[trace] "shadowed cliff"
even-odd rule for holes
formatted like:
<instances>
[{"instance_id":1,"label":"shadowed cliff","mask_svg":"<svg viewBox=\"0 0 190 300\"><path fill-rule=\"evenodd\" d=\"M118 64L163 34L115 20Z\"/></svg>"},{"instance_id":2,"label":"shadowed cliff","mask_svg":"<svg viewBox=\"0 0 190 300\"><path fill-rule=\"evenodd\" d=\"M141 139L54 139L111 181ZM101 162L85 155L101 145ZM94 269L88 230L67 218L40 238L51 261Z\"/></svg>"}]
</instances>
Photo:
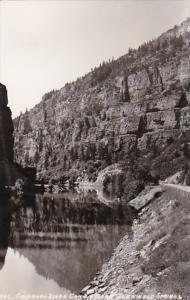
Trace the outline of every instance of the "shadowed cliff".
<instances>
[{"instance_id":1,"label":"shadowed cliff","mask_svg":"<svg viewBox=\"0 0 190 300\"><path fill-rule=\"evenodd\" d=\"M14 131L12 118L12 114L10 108L6 105L8 105L8 101L7 92L6 86L0 83L0 188L2 193L3 187L13 185L18 178L26 180L28 176L23 168L18 165L19 164L14 163L14 140L13 131Z\"/></svg>"}]
</instances>

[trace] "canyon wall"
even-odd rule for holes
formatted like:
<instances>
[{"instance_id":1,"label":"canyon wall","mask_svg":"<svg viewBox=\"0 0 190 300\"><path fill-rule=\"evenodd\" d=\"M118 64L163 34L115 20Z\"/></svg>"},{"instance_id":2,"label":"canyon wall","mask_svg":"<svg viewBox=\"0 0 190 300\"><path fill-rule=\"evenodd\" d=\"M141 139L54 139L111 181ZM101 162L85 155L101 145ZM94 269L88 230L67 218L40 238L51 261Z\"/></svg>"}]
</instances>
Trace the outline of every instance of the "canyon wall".
<instances>
[{"instance_id":1,"label":"canyon wall","mask_svg":"<svg viewBox=\"0 0 190 300\"><path fill-rule=\"evenodd\" d=\"M0 188L6 185L13 185L17 178L21 178L25 179L26 178L22 172L22 168L21 168L16 164L14 162L14 152L13 147L14 149L13 127L12 114L10 108L7 106L8 104L7 90L5 86L2 84L0 84Z\"/></svg>"},{"instance_id":2,"label":"canyon wall","mask_svg":"<svg viewBox=\"0 0 190 300\"><path fill-rule=\"evenodd\" d=\"M11 111L9 107L7 106L8 104L7 91L5 86L1 84L0 85L0 133L0 137L1 141L0 146L0 158L1 160L5 159L11 162L13 162L13 124L11 116Z\"/></svg>"},{"instance_id":3,"label":"canyon wall","mask_svg":"<svg viewBox=\"0 0 190 300\"><path fill-rule=\"evenodd\" d=\"M189 29L190 19L188 19L179 26L176 26L156 39L142 45L136 50L130 49L128 53L118 59L103 63L85 76L67 84L59 90L54 90L44 95L41 102L32 109L22 114L14 120L15 134L15 160L23 166L37 167L38 178L47 180L52 179L58 179L65 174L74 174L82 179L86 179L95 181L100 171L108 166L116 163L125 165L125 174L133 168L129 173L134 175L133 181L139 180L138 175L133 174L145 161L153 178L158 175L163 178L177 171L183 160L181 145L185 142L189 142L190 108L190 55L189 51L190 41L190 34ZM158 169L160 174L155 174Z\"/></svg>"}]
</instances>

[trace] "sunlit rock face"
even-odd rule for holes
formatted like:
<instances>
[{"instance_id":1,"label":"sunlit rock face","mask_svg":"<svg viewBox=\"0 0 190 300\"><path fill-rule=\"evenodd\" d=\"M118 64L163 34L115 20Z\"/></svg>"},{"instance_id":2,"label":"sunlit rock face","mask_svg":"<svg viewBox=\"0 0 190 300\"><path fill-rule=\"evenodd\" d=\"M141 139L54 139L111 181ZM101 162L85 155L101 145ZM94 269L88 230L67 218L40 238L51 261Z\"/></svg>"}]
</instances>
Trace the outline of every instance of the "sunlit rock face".
<instances>
[{"instance_id":1,"label":"sunlit rock face","mask_svg":"<svg viewBox=\"0 0 190 300\"><path fill-rule=\"evenodd\" d=\"M182 132L188 132L190 115L189 105L190 101L190 57L189 53L190 39L190 34L188 30L190 23L189 19L180 25L163 34L157 39L141 46L138 50L132 50L127 54L116 60L102 65L75 82L67 84L59 90L52 91L44 95L41 102L32 109L14 120L15 132L15 155L17 162L25 166L36 166L39 178L50 178L60 177L65 171L76 170L87 174L89 179L95 180L100 171L110 165L120 162L125 162L131 153L138 153L142 158L152 152L162 153L168 145L178 140ZM172 164L164 169L169 173L175 172L174 167L177 166L174 157L166 160Z\"/></svg>"}]
</instances>

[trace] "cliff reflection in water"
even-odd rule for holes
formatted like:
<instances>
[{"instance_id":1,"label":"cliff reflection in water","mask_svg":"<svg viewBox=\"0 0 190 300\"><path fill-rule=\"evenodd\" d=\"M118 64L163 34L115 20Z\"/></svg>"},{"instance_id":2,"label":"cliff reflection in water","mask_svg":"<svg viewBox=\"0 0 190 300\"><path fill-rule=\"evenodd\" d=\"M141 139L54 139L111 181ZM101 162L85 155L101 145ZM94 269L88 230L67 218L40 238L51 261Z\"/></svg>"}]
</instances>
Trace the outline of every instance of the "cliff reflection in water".
<instances>
[{"instance_id":1,"label":"cliff reflection in water","mask_svg":"<svg viewBox=\"0 0 190 300\"><path fill-rule=\"evenodd\" d=\"M8 199L9 198L5 195L1 195L0 214L0 270L2 269L4 264L7 251L9 242L10 227L11 213L11 207L9 203L7 203Z\"/></svg>"},{"instance_id":2,"label":"cliff reflection in water","mask_svg":"<svg viewBox=\"0 0 190 300\"><path fill-rule=\"evenodd\" d=\"M80 193L69 192L62 194L36 194L32 202L30 199L30 205L21 208L13 213L10 220L10 215L7 213L0 217L2 225L5 229L4 234L5 240L5 244L1 244L2 249L7 249L9 239L9 246L15 249L32 263L35 267L38 274L46 278L52 279L61 287L68 289L73 292L77 293L93 278L107 258L108 259L119 240L127 231L130 233L130 226L132 221L129 210L121 206L114 208L109 207L99 201L96 192ZM6 214L6 220L3 218Z\"/></svg>"}]
</instances>

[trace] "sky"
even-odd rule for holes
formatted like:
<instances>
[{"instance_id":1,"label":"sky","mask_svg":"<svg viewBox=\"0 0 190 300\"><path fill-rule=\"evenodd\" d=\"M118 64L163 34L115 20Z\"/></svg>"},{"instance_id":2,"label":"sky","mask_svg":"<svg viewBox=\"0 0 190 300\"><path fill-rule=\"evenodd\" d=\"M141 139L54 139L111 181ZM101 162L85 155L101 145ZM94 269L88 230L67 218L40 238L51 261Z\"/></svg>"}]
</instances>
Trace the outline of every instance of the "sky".
<instances>
[{"instance_id":1,"label":"sky","mask_svg":"<svg viewBox=\"0 0 190 300\"><path fill-rule=\"evenodd\" d=\"M129 47L135 48L144 42L154 38L190 16L190 0L84 0L20 1L8 1L0 0L0 82L7 86L10 106L14 117L40 102L43 94L53 89L59 89L67 82L73 81L87 73L94 67L99 65L102 61L111 58L117 58L126 53Z\"/></svg>"}]
</instances>

